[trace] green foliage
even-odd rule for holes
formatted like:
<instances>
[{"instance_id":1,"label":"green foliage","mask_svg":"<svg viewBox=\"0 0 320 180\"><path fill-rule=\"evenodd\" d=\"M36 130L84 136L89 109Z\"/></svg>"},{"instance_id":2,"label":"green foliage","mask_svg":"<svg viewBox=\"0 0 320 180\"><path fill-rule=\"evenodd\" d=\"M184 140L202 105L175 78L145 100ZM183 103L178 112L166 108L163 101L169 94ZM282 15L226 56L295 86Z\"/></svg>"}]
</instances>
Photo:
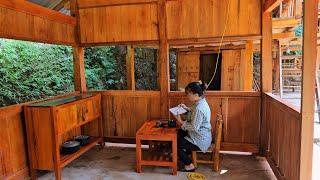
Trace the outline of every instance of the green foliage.
<instances>
[{"instance_id":1,"label":"green foliage","mask_svg":"<svg viewBox=\"0 0 320 180\"><path fill-rule=\"evenodd\" d=\"M158 90L157 83L158 85L157 79L158 75L157 70L157 51L156 49L136 48L135 49L135 69L136 89L139 90Z\"/></svg>"},{"instance_id":2,"label":"green foliage","mask_svg":"<svg viewBox=\"0 0 320 180\"><path fill-rule=\"evenodd\" d=\"M125 51L121 52L122 46L106 46L104 47L91 47L85 48L85 63L86 75L87 85L88 89L97 90L108 89L126 89L126 83L125 78L126 74L125 67Z\"/></svg>"},{"instance_id":3,"label":"green foliage","mask_svg":"<svg viewBox=\"0 0 320 180\"><path fill-rule=\"evenodd\" d=\"M0 106L4 106L43 98L72 91L74 90L73 83L73 74L72 51L70 47L54 45L50 45L20 41L2 39L0 42Z\"/></svg>"},{"instance_id":4,"label":"green foliage","mask_svg":"<svg viewBox=\"0 0 320 180\"><path fill-rule=\"evenodd\" d=\"M74 91L73 71L72 48L67 46L51 45L39 43L0 39L0 107L35 100L37 100L64 93ZM105 89L127 89L126 80L126 69L125 65L126 55L126 46L109 46L105 47L91 47L85 48L85 70L87 85L88 89L98 90ZM152 49L144 49L136 48L136 80L137 89L152 90L157 89L157 71L156 69L157 51Z\"/></svg>"}]
</instances>

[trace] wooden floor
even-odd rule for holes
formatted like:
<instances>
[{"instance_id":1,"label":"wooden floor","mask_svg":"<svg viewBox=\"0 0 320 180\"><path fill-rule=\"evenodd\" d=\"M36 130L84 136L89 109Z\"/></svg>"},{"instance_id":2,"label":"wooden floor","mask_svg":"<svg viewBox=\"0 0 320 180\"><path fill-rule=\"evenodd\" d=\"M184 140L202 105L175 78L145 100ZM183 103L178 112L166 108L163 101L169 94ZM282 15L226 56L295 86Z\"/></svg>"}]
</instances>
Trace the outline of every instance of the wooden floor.
<instances>
[{"instance_id":1,"label":"wooden floor","mask_svg":"<svg viewBox=\"0 0 320 180\"><path fill-rule=\"evenodd\" d=\"M179 179L187 179L187 173L178 172L177 176L171 175L171 169L168 168L148 167L143 168L143 173L139 174L135 172L135 145L120 145L123 147L119 147L119 144L108 144L102 151L97 147L93 149L63 169L62 178L66 180L80 179L82 180L97 179L95 180L110 179L114 180L123 179L127 179L142 180L146 179L160 180L164 179L168 180ZM265 159L260 157L256 157L249 155L229 155L223 154L222 170L221 174L215 173L211 170L209 166L204 165L200 165L197 171L205 175L207 179L248 180L248 179L263 180L276 179ZM49 172L41 172L41 176L39 179L47 180L48 179L54 179L54 174Z\"/></svg>"}]
</instances>

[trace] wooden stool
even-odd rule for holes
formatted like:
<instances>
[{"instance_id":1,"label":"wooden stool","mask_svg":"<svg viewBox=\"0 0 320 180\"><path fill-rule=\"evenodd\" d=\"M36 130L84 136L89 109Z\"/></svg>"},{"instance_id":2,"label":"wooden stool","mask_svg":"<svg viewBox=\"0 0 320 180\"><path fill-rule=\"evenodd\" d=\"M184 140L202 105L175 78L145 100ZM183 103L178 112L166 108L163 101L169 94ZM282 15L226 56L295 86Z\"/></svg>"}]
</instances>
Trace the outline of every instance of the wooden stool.
<instances>
[{"instance_id":1,"label":"wooden stool","mask_svg":"<svg viewBox=\"0 0 320 180\"><path fill-rule=\"evenodd\" d=\"M212 164L213 166L213 171L218 172L220 169L220 148L221 142L222 126L223 122L222 117L222 115L218 114L217 117L215 127L215 139L214 144L211 145L207 152L207 153L211 153L212 160L201 160L197 159L197 153L203 152L201 151L193 151L192 153L192 157L193 163L197 168L197 164L199 163L204 164Z\"/></svg>"}]
</instances>

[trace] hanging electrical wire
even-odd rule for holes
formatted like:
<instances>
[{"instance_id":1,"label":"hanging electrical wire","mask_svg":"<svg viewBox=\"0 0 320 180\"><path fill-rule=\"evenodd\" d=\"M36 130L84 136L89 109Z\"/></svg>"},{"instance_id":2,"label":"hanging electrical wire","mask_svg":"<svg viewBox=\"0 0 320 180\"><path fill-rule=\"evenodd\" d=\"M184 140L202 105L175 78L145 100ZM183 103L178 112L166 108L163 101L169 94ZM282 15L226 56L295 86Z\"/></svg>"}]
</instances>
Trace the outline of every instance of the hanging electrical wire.
<instances>
[{"instance_id":1,"label":"hanging electrical wire","mask_svg":"<svg viewBox=\"0 0 320 180\"><path fill-rule=\"evenodd\" d=\"M230 8L229 9L230 4L230 0L228 0L227 10L226 15L226 19L224 28L222 36L220 41L218 53L217 57L216 62L214 73L211 79L207 85L209 87L213 80L216 74L218 65L219 64L220 52L221 54L221 49L223 41L226 31L228 23L229 18L229 14Z\"/></svg>"}]
</instances>

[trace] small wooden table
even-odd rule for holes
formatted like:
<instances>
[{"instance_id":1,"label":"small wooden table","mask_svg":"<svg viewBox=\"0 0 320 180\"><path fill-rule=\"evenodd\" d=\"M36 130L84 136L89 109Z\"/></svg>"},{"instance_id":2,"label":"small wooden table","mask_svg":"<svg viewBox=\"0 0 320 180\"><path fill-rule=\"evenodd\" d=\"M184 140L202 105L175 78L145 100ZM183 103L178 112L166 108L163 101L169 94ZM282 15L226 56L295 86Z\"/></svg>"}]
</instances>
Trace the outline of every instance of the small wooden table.
<instances>
[{"instance_id":1,"label":"small wooden table","mask_svg":"<svg viewBox=\"0 0 320 180\"><path fill-rule=\"evenodd\" d=\"M177 128L171 128L167 127L157 128L156 125L156 120L151 120L144 123L141 128L137 131L136 136L136 170L140 174L142 165L155 166L165 166L172 167L172 174L175 175L177 174ZM149 152L142 152L141 145L142 140L153 141L164 141L171 142L171 153L168 155L163 148L159 148L155 150L151 150L149 145Z\"/></svg>"}]
</instances>

